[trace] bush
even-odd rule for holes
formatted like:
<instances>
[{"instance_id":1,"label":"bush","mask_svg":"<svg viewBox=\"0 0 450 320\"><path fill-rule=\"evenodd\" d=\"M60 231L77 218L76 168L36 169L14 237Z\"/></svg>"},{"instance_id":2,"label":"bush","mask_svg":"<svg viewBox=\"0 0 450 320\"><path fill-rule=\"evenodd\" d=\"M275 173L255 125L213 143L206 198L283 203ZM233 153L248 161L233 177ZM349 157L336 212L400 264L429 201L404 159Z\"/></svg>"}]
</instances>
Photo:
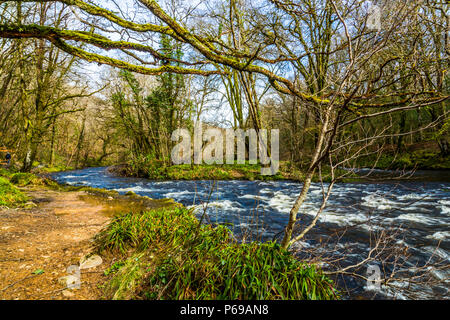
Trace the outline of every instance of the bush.
<instances>
[{"instance_id":1,"label":"bush","mask_svg":"<svg viewBox=\"0 0 450 320\"><path fill-rule=\"evenodd\" d=\"M0 177L0 206L5 206L10 207L19 205L24 203L28 201L28 198L18 189L14 186L6 179L2 177Z\"/></svg>"},{"instance_id":2,"label":"bush","mask_svg":"<svg viewBox=\"0 0 450 320\"><path fill-rule=\"evenodd\" d=\"M379 169L405 170L420 169L450 169L450 156L444 156L439 153L425 150L418 150L411 152L407 152L399 154L389 153L381 155L381 157L373 156L363 157L358 160L358 165L364 167L370 167L374 166Z\"/></svg>"},{"instance_id":3,"label":"bush","mask_svg":"<svg viewBox=\"0 0 450 320\"><path fill-rule=\"evenodd\" d=\"M117 299L130 298L153 299L330 299L337 298L337 292L333 287L332 281L322 274L321 270L297 260L287 251L274 242L264 243L255 242L244 244L237 242L230 237L230 231L224 226L213 227L209 225L200 225L192 212L184 208L167 210L154 210L136 214L126 214L115 218L109 226L99 234L96 240L98 252L107 251L125 254L120 267L114 266L113 276L108 286L108 295Z\"/></svg>"},{"instance_id":4,"label":"bush","mask_svg":"<svg viewBox=\"0 0 450 320\"><path fill-rule=\"evenodd\" d=\"M0 177L4 177L8 179L10 179L14 173L9 170L8 170L4 168L0 168Z\"/></svg>"}]
</instances>

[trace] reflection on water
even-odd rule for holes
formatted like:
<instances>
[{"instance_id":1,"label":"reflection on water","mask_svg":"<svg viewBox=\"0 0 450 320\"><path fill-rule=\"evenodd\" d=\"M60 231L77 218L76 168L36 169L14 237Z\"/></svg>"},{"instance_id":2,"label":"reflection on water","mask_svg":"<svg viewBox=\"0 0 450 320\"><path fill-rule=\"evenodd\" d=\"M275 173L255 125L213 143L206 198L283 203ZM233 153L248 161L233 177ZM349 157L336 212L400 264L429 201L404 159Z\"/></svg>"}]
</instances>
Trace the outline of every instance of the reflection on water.
<instances>
[{"instance_id":1,"label":"reflection on water","mask_svg":"<svg viewBox=\"0 0 450 320\"><path fill-rule=\"evenodd\" d=\"M97 196L87 194L82 196L81 194L80 199L90 204L98 206L102 206L103 208L101 212L109 217L114 217L123 213L134 212L140 212L146 208L143 202L132 201L128 200L112 199L108 199L106 200Z\"/></svg>"},{"instance_id":2,"label":"reflection on water","mask_svg":"<svg viewBox=\"0 0 450 320\"><path fill-rule=\"evenodd\" d=\"M336 184L326 209L320 217L317 225L297 247L306 249L321 244L327 252L332 252L333 256L342 259L341 265L345 266L359 262L366 256L371 247L371 233L378 232L394 227L401 231L394 240L409 247L409 252L412 256L407 266L411 269L426 262L433 254L450 263L450 185L447 173L418 172L413 181L401 180L390 180L375 183L371 182ZM215 184L211 181L152 181L144 179L119 177L108 174L105 168L90 168L82 170L56 173L52 175L58 182L74 185L85 185L99 188L114 189L122 193L130 191L156 199L172 198L186 206L194 208L200 216L205 208L212 223L227 223L238 237L245 234L264 241L280 237L288 219L288 214L301 187L301 183L288 181L219 181ZM306 203L302 207L299 214L299 225L303 226L312 220L321 204L323 191L321 184L312 184ZM414 288L422 293L424 298L448 296L449 290L448 282L446 286ZM356 290L356 294L363 294L365 283L353 279L351 285ZM436 277L449 278L449 270L436 272ZM209 199L210 191L214 185L214 189ZM386 175L385 171L376 173ZM439 242L439 250L435 250ZM398 297L403 298L400 292Z\"/></svg>"}]
</instances>

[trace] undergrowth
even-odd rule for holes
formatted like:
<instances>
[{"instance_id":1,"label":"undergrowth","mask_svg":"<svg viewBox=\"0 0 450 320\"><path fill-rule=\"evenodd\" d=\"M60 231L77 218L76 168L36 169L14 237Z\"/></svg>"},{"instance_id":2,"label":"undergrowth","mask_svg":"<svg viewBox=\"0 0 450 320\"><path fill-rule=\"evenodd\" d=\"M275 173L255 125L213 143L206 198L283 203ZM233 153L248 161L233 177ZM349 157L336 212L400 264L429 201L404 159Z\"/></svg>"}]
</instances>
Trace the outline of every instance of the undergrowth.
<instances>
[{"instance_id":1,"label":"undergrowth","mask_svg":"<svg viewBox=\"0 0 450 320\"><path fill-rule=\"evenodd\" d=\"M12 207L20 205L27 202L28 200L27 196L24 194L17 188L10 183L7 178L1 177L0 178L0 206Z\"/></svg>"},{"instance_id":2,"label":"undergrowth","mask_svg":"<svg viewBox=\"0 0 450 320\"><path fill-rule=\"evenodd\" d=\"M30 173L16 173L11 176L10 181L13 184L21 187L29 185L35 185L42 184L43 180L34 174Z\"/></svg>"},{"instance_id":3,"label":"undergrowth","mask_svg":"<svg viewBox=\"0 0 450 320\"><path fill-rule=\"evenodd\" d=\"M422 150L416 150L418 151L404 152L399 154L391 153L382 154L379 158L375 155L368 157L363 157L359 159L357 164L362 167L374 167L379 169L406 170L421 169L425 170L429 169L434 170L441 170L450 169L450 156L444 156L437 152Z\"/></svg>"},{"instance_id":4,"label":"undergrowth","mask_svg":"<svg viewBox=\"0 0 450 320\"><path fill-rule=\"evenodd\" d=\"M153 180L251 180L276 181L281 180L304 181L307 169L307 164L298 164L287 161L279 161L279 171L273 175L261 175L261 164L250 164L247 160L245 164L214 164L210 165L204 164L199 165L193 164L168 165L161 161L146 157L142 157L132 161L128 164L124 164L113 167L112 171L123 176L130 176L147 178ZM322 169L322 180L328 183L331 179L330 170L326 165ZM315 174L312 180L316 182L320 181L319 175Z\"/></svg>"},{"instance_id":5,"label":"undergrowth","mask_svg":"<svg viewBox=\"0 0 450 320\"><path fill-rule=\"evenodd\" d=\"M96 248L99 253L109 253L122 256L121 260L115 263L105 272L110 278L106 290L106 297L116 299L306 299L337 299L338 294L331 281L317 268L297 260L287 251L274 242L262 243L257 242L239 243L231 238L229 229L224 226L213 227L210 225L200 224L192 212L185 208L151 210L137 214L129 213L117 217L96 237Z\"/></svg>"}]
</instances>

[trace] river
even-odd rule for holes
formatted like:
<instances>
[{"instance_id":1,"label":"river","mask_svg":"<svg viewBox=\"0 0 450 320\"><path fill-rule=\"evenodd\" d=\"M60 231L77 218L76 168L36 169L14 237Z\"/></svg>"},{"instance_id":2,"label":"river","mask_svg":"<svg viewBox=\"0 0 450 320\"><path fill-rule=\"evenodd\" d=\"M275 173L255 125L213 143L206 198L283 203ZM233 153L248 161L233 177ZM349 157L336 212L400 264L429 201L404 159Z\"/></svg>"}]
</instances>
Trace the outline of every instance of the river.
<instances>
[{"instance_id":1,"label":"river","mask_svg":"<svg viewBox=\"0 0 450 320\"><path fill-rule=\"evenodd\" d=\"M367 288L366 281L353 277L337 278L339 285L348 287L352 296L406 299L410 298L433 299L449 299L450 231L450 176L448 171L436 172L416 172L410 181L390 179L388 171L377 171L371 177L384 180L335 184L326 208L320 217L316 226L294 248L300 258L313 258L320 254L323 261L331 260L323 265L324 269L334 270L337 264L344 267L359 263L365 259L379 236L383 234L390 235L387 250L361 266L355 273L366 276L368 265L378 265L383 277L396 271L408 276L418 276L421 266L427 266L431 282L441 279L441 283L422 283L406 285L405 281L393 281L394 289L384 285ZM90 186L97 188L113 189L123 193L130 191L156 199L172 198L188 207L194 208L199 217L206 211L210 222L227 224L238 238L257 239L263 241L280 238L292 205L301 188L301 183L290 181L181 181L153 181L145 179L120 177L109 174L105 167L53 173L52 177L61 184ZM299 212L299 226L305 226L312 220L322 202L322 187L326 188L328 184L313 183L306 202ZM435 263L441 269L426 265L427 261ZM400 253L403 248L408 248L407 253Z\"/></svg>"}]
</instances>

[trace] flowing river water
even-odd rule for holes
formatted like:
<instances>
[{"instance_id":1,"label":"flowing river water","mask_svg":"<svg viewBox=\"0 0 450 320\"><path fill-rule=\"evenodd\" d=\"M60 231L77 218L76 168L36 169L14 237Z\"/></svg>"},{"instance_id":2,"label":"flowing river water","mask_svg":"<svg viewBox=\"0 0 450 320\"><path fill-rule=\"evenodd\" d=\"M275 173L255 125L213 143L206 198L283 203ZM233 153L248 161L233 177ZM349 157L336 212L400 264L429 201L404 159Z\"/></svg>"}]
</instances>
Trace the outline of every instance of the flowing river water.
<instances>
[{"instance_id":1,"label":"flowing river water","mask_svg":"<svg viewBox=\"0 0 450 320\"><path fill-rule=\"evenodd\" d=\"M380 298L400 298L446 299L450 298L450 186L450 175L448 171L417 172L408 180L390 179L392 175L386 171L376 171L371 176L379 180L354 183L337 183L317 224L304 238L293 246L300 258L313 258L319 255L325 269L333 270L338 265L342 268L360 263L359 269L348 269L348 273L355 273L366 277L371 275L367 268L376 264L380 269L382 278L386 278L394 272L399 272L396 277L417 277L424 270L430 277L430 283L420 283L423 279L414 278L408 282L393 279L391 283L394 288L383 285L367 286L367 281L359 278L346 276L337 278L338 284L350 290L350 297L362 296L367 297L371 295ZM206 213L209 222L227 224L238 239L244 237L265 241L280 238L293 203L301 188L301 182L285 181L152 181L147 179L119 177L108 173L105 167L55 173L51 175L58 183L118 190L121 194L130 191L156 199L172 198L186 206L194 208L199 217ZM322 202L323 190L328 184L313 183L306 202L298 213L300 230L313 219ZM363 262L382 235L386 240L379 246L386 249L378 255L381 250L371 252L372 261Z\"/></svg>"}]
</instances>

